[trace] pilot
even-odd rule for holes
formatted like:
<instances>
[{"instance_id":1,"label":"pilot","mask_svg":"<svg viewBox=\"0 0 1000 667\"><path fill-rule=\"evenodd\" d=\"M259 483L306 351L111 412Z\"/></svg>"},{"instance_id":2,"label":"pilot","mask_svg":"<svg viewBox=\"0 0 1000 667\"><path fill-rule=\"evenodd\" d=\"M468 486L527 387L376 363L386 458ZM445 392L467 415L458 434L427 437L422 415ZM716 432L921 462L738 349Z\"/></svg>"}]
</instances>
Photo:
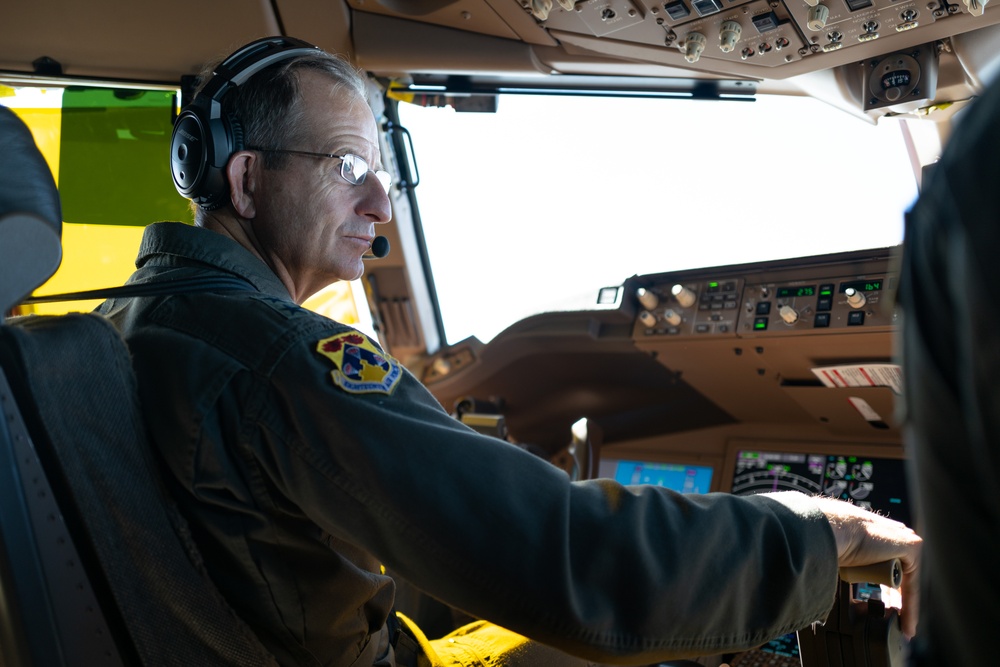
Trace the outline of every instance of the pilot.
<instances>
[{"instance_id":1,"label":"pilot","mask_svg":"<svg viewBox=\"0 0 1000 667\"><path fill-rule=\"evenodd\" d=\"M194 226L170 221L147 227L130 283L197 280L222 282L217 289L108 300L100 307L122 330L132 352L145 419L174 494L190 523L208 571L232 606L283 665L551 665L605 662L637 664L744 649L826 618L835 598L839 567L901 558L904 566L904 631L913 635L920 538L906 526L844 502L789 492L743 497L724 494L682 495L657 487L625 487L608 480L571 482L562 470L512 444L475 432L453 419L406 369L361 332L300 307L305 299L333 281L358 279L378 226L390 222L390 185L364 80L345 60L292 40L265 40L242 49L214 69L189 107L206 117L181 112L171 151L178 188L198 203ZM428 640L414 623L394 613L394 584L385 567L445 603L483 620L443 638ZM221 157L216 187L209 166L192 159L201 145L216 142L215 112L231 144Z\"/></svg>"},{"instance_id":2,"label":"pilot","mask_svg":"<svg viewBox=\"0 0 1000 667\"><path fill-rule=\"evenodd\" d=\"M996 197L1000 174L1000 80L996 80L968 107L955 116L956 127L938 163L932 166L918 199L907 214L898 299L904 316L901 339L906 435L918 505L917 524L926 539L928 557L922 570L923 628L912 648L918 665L987 665L996 660L994 606L1000 593L1000 574L988 554L995 552L994 537L1000 522L1000 413L997 390L1000 368L995 335L1000 329L996 268L1000 241Z\"/></svg>"}]
</instances>

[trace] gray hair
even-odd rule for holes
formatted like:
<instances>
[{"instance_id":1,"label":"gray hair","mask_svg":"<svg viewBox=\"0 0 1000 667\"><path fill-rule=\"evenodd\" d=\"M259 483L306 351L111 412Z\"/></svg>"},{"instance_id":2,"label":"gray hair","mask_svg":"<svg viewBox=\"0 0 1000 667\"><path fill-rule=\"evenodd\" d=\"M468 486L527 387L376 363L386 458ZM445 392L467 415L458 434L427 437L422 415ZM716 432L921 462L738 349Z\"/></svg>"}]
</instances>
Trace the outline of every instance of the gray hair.
<instances>
[{"instance_id":1,"label":"gray hair","mask_svg":"<svg viewBox=\"0 0 1000 667\"><path fill-rule=\"evenodd\" d=\"M245 82L228 93L222 100L223 113L243 129L243 146L281 147L292 145L302 124L303 111L299 102L301 98L298 73L303 70L311 70L326 74L331 80L335 91L367 100L367 88L365 74L344 57L318 50L315 52L283 60L256 73ZM282 169L289 156L278 153L263 153L263 164L266 169ZM208 64L199 77L199 91L211 78L221 60ZM195 205L195 220L199 222L204 211Z\"/></svg>"}]
</instances>

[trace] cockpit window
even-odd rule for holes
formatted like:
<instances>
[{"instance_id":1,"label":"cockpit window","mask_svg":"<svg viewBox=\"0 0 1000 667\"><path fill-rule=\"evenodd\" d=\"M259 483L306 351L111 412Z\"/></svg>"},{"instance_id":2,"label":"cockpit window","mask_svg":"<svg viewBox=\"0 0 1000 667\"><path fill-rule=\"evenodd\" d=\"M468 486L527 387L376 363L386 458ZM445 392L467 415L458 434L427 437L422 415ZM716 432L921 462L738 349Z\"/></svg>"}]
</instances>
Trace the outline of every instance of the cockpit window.
<instances>
[{"instance_id":1,"label":"cockpit window","mask_svg":"<svg viewBox=\"0 0 1000 667\"><path fill-rule=\"evenodd\" d=\"M135 259L145 225L159 220L194 221L189 203L175 191L170 174L168 156L179 91L172 88L86 86L69 83L46 85L9 85L0 80L0 103L11 108L26 122L51 169L60 192L64 222L62 230L63 258L57 273L34 293L46 295L120 286L134 270ZM363 291L357 282L333 284L312 297L303 305L347 324L371 327ZM24 305L17 312L53 314L89 310L100 303L100 299Z\"/></svg>"},{"instance_id":2,"label":"cockpit window","mask_svg":"<svg viewBox=\"0 0 1000 667\"><path fill-rule=\"evenodd\" d=\"M400 119L412 136L421 178L416 193L448 341L453 343L473 335L485 342L519 319L543 311L596 307L600 287L618 285L633 275L897 245L902 241L902 213L916 196L916 182L899 121L884 118L877 126L810 98L762 95L755 101L707 101L513 95L500 97L497 113L457 113L452 109L400 104Z\"/></svg>"},{"instance_id":3,"label":"cockpit window","mask_svg":"<svg viewBox=\"0 0 1000 667\"><path fill-rule=\"evenodd\" d=\"M0 80L0 104L10 107L26 122L51 169L60 192L64 222L62 230L63 254L58 272L35 294L55 294L121 285L134 269L134 262L144 225L156 220L193 220L186 201L178 196L171 183L167 160L177 91L173 89L118 88L78 85L6 85ZM99 299L23 306L19 312L54 313L89 310L99 303Z\"/></svg>"},{"instance_id":4,"label":"cockpit window","mask_svg":"<svg viewBox=\"0 0 1000 667\"><path fill-rule=\"evenodd\" d=\"M192 217L186 202L178 196L172 184L168 159L176 98L175 91L72 87L65 88L62 94L61 134L58 183L63 204L64 217L67 222L106 225L144 226L154 219L191 221ZM127 182L128 187L117 187Z\"/></svg>"}]
</instances>

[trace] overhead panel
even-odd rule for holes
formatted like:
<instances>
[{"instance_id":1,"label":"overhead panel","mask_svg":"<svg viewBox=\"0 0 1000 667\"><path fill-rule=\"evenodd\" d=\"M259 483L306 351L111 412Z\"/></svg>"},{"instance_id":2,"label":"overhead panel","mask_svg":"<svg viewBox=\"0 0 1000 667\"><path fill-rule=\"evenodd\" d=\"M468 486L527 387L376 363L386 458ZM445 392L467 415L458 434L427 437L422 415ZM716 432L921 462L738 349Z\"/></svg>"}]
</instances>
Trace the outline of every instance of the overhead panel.
<instances>
[{"instance_id":1,"label":"overhead panel","mask_svg":"<svg viewBox=\"0 0 1000 667\"><path fill-rule=\"evenodd\" d=\"M395 17L416 24L432 24L490 37L512 38L534 48L539 63L561 61L541 48L549 44L580 59L573 73L586 73L587 57L594 73L603 73L601 62L619 62L619 73L636 73L638 64L651 64L722 76L777 80L854 63L949 38L1000 22L1000 10L973 0L952 3L947 0L488 0L441 0L427 4L427 12L403 11L404 6L390 0L351 0L352 7L361 12ZM401 35L409 30L400 25Z\"/></svg>"}]
</instances>

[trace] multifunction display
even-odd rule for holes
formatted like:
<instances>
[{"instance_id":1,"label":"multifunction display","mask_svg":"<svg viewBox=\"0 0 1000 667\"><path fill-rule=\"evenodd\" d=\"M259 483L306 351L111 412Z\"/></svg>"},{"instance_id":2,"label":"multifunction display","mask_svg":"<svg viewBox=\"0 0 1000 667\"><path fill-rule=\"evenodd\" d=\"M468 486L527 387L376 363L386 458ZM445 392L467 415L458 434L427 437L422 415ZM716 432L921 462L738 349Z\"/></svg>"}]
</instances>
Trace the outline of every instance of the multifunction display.
<instances>
[{"instance_id":1,"label":"multifunction display","mask_svg":"<svg viewBox=\"0 0 1000 667\"><path fill-rule=\"evenodd\" d=\"M737 454L731 493L739 495L785 490L796 490L811 494L820 494L852 501L858 505L872 509L908 524L911 520L905 480L904 460L847 454L814 454L787 452L741 450Z\"/></svg>"}]
</instances>

